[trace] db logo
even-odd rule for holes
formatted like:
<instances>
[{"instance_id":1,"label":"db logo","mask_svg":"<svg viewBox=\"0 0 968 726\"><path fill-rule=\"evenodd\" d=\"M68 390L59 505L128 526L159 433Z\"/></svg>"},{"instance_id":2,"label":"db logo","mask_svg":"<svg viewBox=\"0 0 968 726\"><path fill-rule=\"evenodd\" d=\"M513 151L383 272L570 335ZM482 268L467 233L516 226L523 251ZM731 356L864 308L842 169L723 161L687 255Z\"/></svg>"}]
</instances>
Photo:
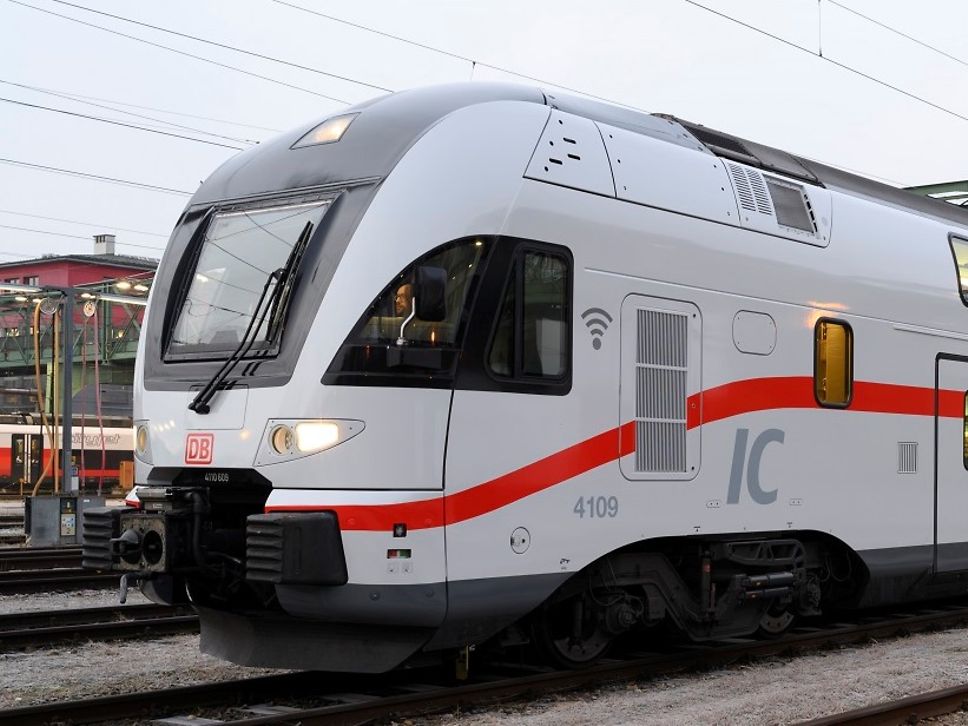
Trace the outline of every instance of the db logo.
<instances>
[{"instance_id":1,"label":"db logo","mask_svg":"<svg viewBox=\"0 0 968 726\"><path fill-rule=\"evenodd\" d=\"M194 433L187 435L186 441L185 460L185 464L210 464L212 460L213 448L213 434L207 433Z\"/></svg>"}]
</instances>

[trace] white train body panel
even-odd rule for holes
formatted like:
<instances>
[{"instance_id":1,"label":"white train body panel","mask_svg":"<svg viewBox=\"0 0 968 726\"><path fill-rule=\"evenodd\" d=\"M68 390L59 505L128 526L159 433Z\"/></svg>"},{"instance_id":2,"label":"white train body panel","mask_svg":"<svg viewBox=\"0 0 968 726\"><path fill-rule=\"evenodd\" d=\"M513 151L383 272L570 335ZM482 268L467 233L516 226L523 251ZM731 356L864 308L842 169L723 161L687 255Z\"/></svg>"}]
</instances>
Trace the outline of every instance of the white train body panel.
<instances>
[{"instance_id":1,"label":"white train body panel","mask_svg":"<svg viewBox=\"0 0 968 726\"><path fill-rule=\"evenodd\" d=\"M713 153L674 121L643 116L640 130L581 115L518 98L474 103L445 114L420 134L379 181L356 219L288 374L272 385L239 376L236 387L218 391L207 414L187 410L208 376L190 381L169 364L178 385L169 385L149 360L159 349L148 346L139 362L136 420L149 422L151 461L139 460L138 482L149 485L158 471L252 470L271 484L264 512L335 512L348 576L342 591L361 595L336 606L337 588L276 587L283 609L296 616L347 622L358 605L361 622L410 623L441 629L419 641L434 647L474 641L493 632L480 610L491 609L494 623L521 617L569 577L621 548L666 538L736 537L811 532L882 563L897 553L968 543L968 476L962 458L968 361L968 312L959 298L948 235L968 235L968 226L894 205L833 184L825 188L772 169L759 170ZM491 382L462 384L475 344L469 337L452 385L321 383L381 289L428 252L456 240L476 237L558 246L570 256L568 387L548 395ZM641 472L636 463L636 353L641 309L683 320L684 400L685 450L641 456L670 456L685 463L674 473ZM814 396L815 325L828 318L849 324L853 337L853 393L848 407L821 407ZM276 420L358 421L363 428L346 441L315 454L273 460L264 453ZM802 187L814 232L780 224L767 189ZM198 465L186 462L191 432L211 434L211 459ZM927 555L935 572L968 566L953 555ZM610 318L593 336L581 314L597 307ZM406 616L394 620L394 587L404 594ZM256 662L223 644L211 648L243 662ZM502 612L501 593L526 590ZM899 456L913 456L917 462L901 474ZM421 612L415 592L435 603ZM150 315L163 308L157 292ZM937 420L938 470L933 469Z\"/></svg>"}]
</instances>

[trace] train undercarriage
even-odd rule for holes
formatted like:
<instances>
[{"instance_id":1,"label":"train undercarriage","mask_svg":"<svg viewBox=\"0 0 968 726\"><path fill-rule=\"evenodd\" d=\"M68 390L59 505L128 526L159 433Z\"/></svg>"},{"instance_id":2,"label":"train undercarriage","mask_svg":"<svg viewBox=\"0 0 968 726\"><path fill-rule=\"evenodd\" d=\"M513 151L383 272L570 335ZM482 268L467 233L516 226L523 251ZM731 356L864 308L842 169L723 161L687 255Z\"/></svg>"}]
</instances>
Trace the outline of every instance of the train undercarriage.
<instances>
[{"instance_id":1,"label":"train undercarriage","mask_svg":"<svg viewBox=\"0 0 968 726\"><path fill-rule=\"evenodd\" d=\"M634 544L600 558L547 594L538 608L501 633L490 633L494 642L531 641L560 666L583 667L601 658L617 640L660 626L672 626L693 641L784 632L798 616L818 615L823 607L850 605L863 589L866 571L861 560L842 543L809 531L751 535L654 539ZM228 644L237 630L252 631L258 622L277 633L274 642L285 644L287 631L306 633L305 627L324 627L322 619L293 617L280 602L277 587L353 590L348 579L337 518L334 512L262 513L271 487L255 475L243 486L224 488L179 480L177 474L171 484L139 487L140 509L94 509L85 514L84 567L120 572L123 591L135 584L153 601L173 604L191 602L203 613L203 647L209 625L208 651L251 664L272 662L272 657L238 653ZM334 641L325 633L320 641L338 649L385 626L412 625L395 631L393 652L373 657L363 669L378 670L391 661L406 661L408 648L417 651L434 635L434 615L395 622L389 610L386 622L354 623L344 619L339 629L347 637ZM307 661L306 667L325 667L331 660Z\"/></svg>"}]
</instances>

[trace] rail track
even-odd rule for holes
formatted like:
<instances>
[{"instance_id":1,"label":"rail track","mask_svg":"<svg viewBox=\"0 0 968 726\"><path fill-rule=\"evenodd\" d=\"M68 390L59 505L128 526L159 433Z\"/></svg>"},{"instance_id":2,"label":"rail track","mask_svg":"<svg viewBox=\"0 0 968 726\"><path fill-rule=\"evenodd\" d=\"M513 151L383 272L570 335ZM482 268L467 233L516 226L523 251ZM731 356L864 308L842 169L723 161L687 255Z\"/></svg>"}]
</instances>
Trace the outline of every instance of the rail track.
<instances>
[{"instance_id":1,"label":"rail track","mask_svg":"<svg viewBox=\"0 0 968 726\"><path fill-rule=\"evenodd\" d=\"M139 605L99 607L68 610L41 611L0 614L0 652L17 648L42 647L65 642L84 640L109 640L198 632L198 618L191 609L147 604Z\"/></svg>"},{"instance_id":2,"label":"rail track","mask_svg":"<svg viewBox=\"0 0 968 726\"><path fill-rule=\"evenodd\" d=\"M741 658L757 658L892 637L901 634L968 623L968 601L900 614L866 615L860 620L800 628L777 640L732 639L728 641L649 652L632 652L582 671L562 671L518 664L484 663L468 682L455 686L439 669L403 671L377 676L352 676L305 672L67 702L0 710L0 723L35 724L63 721L87 723L112 719L143 719L150 716L186 714L249 726L265 724L339 724L426 714L458 707L477 706L526 696L651 677L685 669L727 664ZM842 723L843 713L824 723Z\"/></svg>"},{"instance_id":3,"label":"rail track","mask_svg":"<svg viewBox=\"0 0 968 726\"><path fill-rule=\"evenodd\" d=\"M55 569L32 569L5 571L0 571L0 595L32 593L39 592L60 592L87 589L99 589L117 587L119 580L119 573L100 572L84 569L80 567Z\"/></svg>"}]
</instances>

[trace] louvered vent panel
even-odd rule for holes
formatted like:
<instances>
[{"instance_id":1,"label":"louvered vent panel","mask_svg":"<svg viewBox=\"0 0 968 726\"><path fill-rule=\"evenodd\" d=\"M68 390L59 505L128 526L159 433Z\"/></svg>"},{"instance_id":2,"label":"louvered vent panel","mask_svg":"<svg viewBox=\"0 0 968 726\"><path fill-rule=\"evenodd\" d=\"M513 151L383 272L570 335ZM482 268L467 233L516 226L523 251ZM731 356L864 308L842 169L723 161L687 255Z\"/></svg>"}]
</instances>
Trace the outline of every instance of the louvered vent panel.
<instances>
[{"instance_id":1,"label":"louvered vent panel","mask_svg":"<svg viewBox=\"0 0 968 726\"><path fill-rule=\"evenodd\" d=\"M910 474L917 473L917 452L918 446L917 442L898 442L898 473L904 474L908 473Z\"/></svg>"},{"instance_id":2,"label":"louvered vent panel","mask_svg":"<svg viewBox=\"0 0 968 726\"><path fill-rule=\"evenodd\" d=\"M752 189L743 167L732 163L727 163L728 170L733 180L741 208L745 210L754 212L757 211Z\"/></svg>"},{"instance_id":3,"label":"louvered vent panel","mask_svg":"<svg viewBox=\"0 0 968 726\"><path fill-rule=\"evenodd\" d=\"M756 211L760 213L772 216L774 213L771 198L765 180L761 174L751 169L746 169L746 173L749 179L752 190L756 203Z\"/></svg>"},{"instance_id":4,"label":"louvered vent panel","mask_svg":"<svg viewBox=\"0 0 968 726\"><path fill-rule=\"evenodd\" d=\"M280 583L283 579L284 559L284 532L282 524L265 515L253 515L248 518L246 537L246 580Z\"/></svg>"},{"instance_id":5,"label":"louvered vent panel","mask_svg":"<svg viewBox=\"0 0 968 726\"><path fill-rule=\"evenodd\" d=\"M109 508L92 508L83 512L83 519L84 533L82 547L82 568L110 570L112 563L112 551L111 538L118 536L118 514L117 509Z\"/></svg>"},{"instance_id":6,"label":"louvered vent panel","mask_svg":"<svg viewBox=\"0 0 968 726\"><path fill-rule=\"evenodd\" d=\"M686 446L686 411L688 360L688 315L655 310L644 309L637 312L636 411L636 440L635 467L638 472L685 472L687 467Z\"/></svg>"}]
</instances>

